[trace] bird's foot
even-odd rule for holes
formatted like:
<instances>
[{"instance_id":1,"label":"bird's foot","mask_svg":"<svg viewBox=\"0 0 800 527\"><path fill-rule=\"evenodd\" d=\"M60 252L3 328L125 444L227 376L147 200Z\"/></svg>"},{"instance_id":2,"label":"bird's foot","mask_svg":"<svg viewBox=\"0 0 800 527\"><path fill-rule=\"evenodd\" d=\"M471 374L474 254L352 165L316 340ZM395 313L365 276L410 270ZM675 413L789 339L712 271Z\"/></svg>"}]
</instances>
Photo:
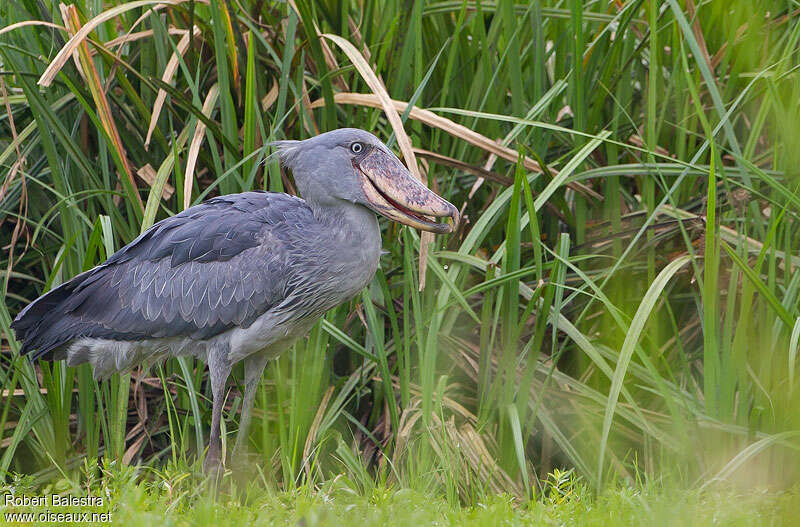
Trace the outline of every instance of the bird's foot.
<instances>
[{"instance_id":1,"label":"bird's foot","mask_svg":"<svg viewBox=\"0 0 800 527\"><path fill-rule=\"evenodd\" d=\"M209 450L203 462L203 469L206 475L214 478L212 479L218 479L224 471L224 466L220 455L218 451Z\"/></svg>"},{"instance_id":2,"label":"bird's foot","mask_svg":"<svg viewBox=\"0 0 800 527\"><path fill-rule=\"evenodd\" d=\"M240 488L246 488L252 482L257 480L260 472L260 457L256 454L249 451L249 449L242 449L238 451L234 451L227 466L230 470L232 481L236 483Z\"/></svg>"},{"instance_id":3,"label":"bird's foot","mask_svg":"<svg viewBox=\"0 0 800 527\"><path fill-rule=\"evenodd\" d=\"M256 467L258 458L246 448L241 448L239 449L234 449L232 456L231 455L230 467L233 472L239 474L252 474Z\"/></svg>"}]
</instances>

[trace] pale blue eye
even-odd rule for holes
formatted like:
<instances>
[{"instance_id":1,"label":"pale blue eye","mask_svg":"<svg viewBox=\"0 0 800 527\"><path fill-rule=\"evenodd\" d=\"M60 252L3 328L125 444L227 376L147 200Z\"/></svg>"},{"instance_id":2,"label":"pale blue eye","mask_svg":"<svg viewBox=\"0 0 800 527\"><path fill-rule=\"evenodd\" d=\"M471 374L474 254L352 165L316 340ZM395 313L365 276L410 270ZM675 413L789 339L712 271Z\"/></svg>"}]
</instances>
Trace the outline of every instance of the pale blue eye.
<instances>
[{"instance_id":1,"label":"pale blue eye","mask_svg":"<svg viewBox=\"0 0 800 527\"><path fill-rule=\"evenodd\" d=\"M350 147L351 151L355 154L358 154L362 152L364 148L362 144L358 142L353 142Z\"/></svg>"}]
</instances>

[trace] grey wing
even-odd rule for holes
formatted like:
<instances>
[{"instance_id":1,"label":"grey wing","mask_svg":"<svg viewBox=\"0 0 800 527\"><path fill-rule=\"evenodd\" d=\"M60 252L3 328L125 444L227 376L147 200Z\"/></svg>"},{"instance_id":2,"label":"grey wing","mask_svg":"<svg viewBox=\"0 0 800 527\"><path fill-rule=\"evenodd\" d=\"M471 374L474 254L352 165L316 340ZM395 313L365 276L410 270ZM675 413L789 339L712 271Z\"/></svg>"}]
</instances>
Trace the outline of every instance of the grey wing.
<instances>
[{"instance_id":1,"label":"grey wing","mask_svg":"<svg viewBox=\"0 0 800 527\"><path fill-rule=\"evenodd\" d=\"M87 299L69 313L109 330L98 329L93 336L122 339L182 336L206 339L235 326L247 326L256 318L282 300L284 281L280 278L284 273L284 263L280 257L279 241L273 240L267 235L264 240L277 250L271 253L260 247L247 249L224 261L206 261L190 260L172 267L169 258L152 261L131 261L116 266L84 291Z\"/></svg>"},{"instance_id":2,"label":"grey wing","mask_svg":"<svg viewBox=\"0 0 800 527\"><path fill-rule=\"evenodd\" d=\"M34 351L33 358L42 356L74 338L91 337L121 340L182 336L207 339L235 326L247 326L263 313L283 301L291 271L290 260L292 238L286 230L311 219L311 212L303 201L283 194L244 193L215 199L160 222L108 259L104 264L78 276L40 298L21 312L12 326L23 343L23 353Z\"/></svg>"}]
</instances>

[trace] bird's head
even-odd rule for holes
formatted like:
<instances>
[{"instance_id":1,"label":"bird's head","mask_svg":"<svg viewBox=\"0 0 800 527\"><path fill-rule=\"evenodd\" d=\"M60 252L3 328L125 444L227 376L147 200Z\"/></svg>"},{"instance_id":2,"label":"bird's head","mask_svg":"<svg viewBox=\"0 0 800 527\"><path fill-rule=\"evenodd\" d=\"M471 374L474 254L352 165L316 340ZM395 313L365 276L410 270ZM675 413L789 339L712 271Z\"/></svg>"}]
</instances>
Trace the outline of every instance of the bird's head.
<instances>
[{"instance_id":1,"label":"bird's head","mask_svg":"<svg viewBox=\"0 0 800 527\"><path fill-rule=\"evenodd\" d=\"M301 141L277 141L271 144L276 146L281 163L292 170L294 178L303 197L317 206L335 205L337 201L346 201L362 205L392 220L423 230L439 234L453 232L454 225L432 221L423 216L451 217L455 225L459 213L452 204L438 196L412 175L394 154L374 134L358 129L344 128L335 130Z\"/></svg>"}]
</instances>

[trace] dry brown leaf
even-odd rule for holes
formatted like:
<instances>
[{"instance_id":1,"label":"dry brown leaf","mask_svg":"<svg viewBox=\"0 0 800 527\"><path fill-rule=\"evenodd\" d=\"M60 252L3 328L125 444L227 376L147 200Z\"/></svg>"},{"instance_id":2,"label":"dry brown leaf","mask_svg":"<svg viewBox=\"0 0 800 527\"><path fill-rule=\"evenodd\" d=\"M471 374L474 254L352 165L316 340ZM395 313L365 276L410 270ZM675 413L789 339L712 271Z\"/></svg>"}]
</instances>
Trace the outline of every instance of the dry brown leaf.
<instances>
[{"instance_id":1,"label":"dry brown leaf","mask_svg":"<svg viewBox=\"0 0 800 527\"><path fill-rule=\"evenodd\" d=\"M147 438L147 434L143 431L142 431L137 438L125 452L123 455L122 460L122 465L129 465L132 460L141 447L144 442Z\"/></svg>"},{"instance_id":2,"label":"dry brown leaf","mask_svg":"<svg viewBox=\"0 0 800 527\"><path fill-rule=\"evenodd\" d=\"M422 158L428 159L436 163L454 168L474 175L480 178L484 178L506 186L511 186L514 182L511 178L485 168L469 164L454 158L438 153L414 147L414 151L416 155Z\"/></svg>"},{"instance_id":3,"label":"dry brown leaf","mask_svg":"<svg viewBox=\"0 0 800 527\"><path fill-rule=\"evenodd\" d=\"M276 101L278 99L279 91L279 85L277 79L274 79L273 84L269 91L264 97L261 102L262 108L263 111L267 111Z\"/></svg>"},{"instance_id":4,"label":"dry brown leaf","mask_svg":"<svg viewBox=\"0 0 800 527\"><path fill-rule=\"evenodd\" d=\"M693 33L701 51L703 60L705 61L710 71L714 72L713 62L707 47L706 41L702 32L699 19L696 15L696 8L693 0L686 0L686 5L688 17L692 22Z\"/></svg>"},{"instance_id":5,"label":"dry brown leaf","mask_svg":"<svg viewBox=\"0 0 800 527\"><path fill-rule=\"evenodd\" d=\"M405 131L394 101L390 97L386 89L360 52L347 40L337 35L329 34L322 34L321 36L334 42L344 51L373 93L372 97L376 98L390 123L397 139L398 145L409 169L415 177L426 184L419 170L410 139ZM428 246L433 238L433 233L423 232L420 241L419 286L420 290L424 289L427 266L427 260Z\"/></svg>"},{"instance_id":6,"label":"dry brown leaf","mask_svg":"<svg viewBox=\"0 0 800 527\"><path fill-rule=\"evenodd\" d=\"M146 164L137 171L137 176L150 186L152 187L156 181L157 172L150 164ZM167 182L165 182L162 191L162 198L166 200L174 194L175 188Z\"/></svg>"},{"instance_id":7,"label":"dry brown leaf","mask_svg":"<svg viewBox=\"0 0 800 527\"><path fill-rule=\"evenodd\" d=\"M309 135L318 135L320 131L310 107L310 100L308 93L305 77L301 81L302 94L301 98L302 110L298 105L297 110L299 121L305 125L310 124L311 129L306 125L306 130ZM308 122L304 119L304 114Z\"/></svg>"},{"instance_id":8,"label":"dry brown leaf","mask_svg":"<svg viewBox=\"0 0 800 527\"><path fill-rule=\"evenodd\" d=\"M16 388L11 395L12 396L17 397L21 396L25 396L25 390L21 388ZM9 390L5 389L0 392L0 397L5 398L9 397ZM42 387L37 390L42 394L45 395L47 394L47 388Z\"/></svg>"},{"instance_id":9,"label":"dry brown leaf","mask_svg":"<svg viewBox=\"0 0 800 527\"><path fill-rule=\"evenodd\" d=\"M181 38L176 46L176 52L173 53L164 69L161 80L166 84L170 84L172 81L179 65L179 59L186 51L191 41L192 35L196 36L200 33L199 29L195 25L191 36L188 30ZM164 103L166 99L167 93L164 89L159 89L154 105L144 145L146 150L148 149L152 134L157 124Z\"/></svg>"},{"instance_id":10,"label":"dry brown leaf","mask_svg":"<svg viewBox=\"0 0 800 527\"><path fill-rule=\"evenodd\" d=\"M320 38L320 43L326 65L330 71L335 71L339 69L339 66L331 49L327 42ZM332 78L331 82L341 90L346 91L350 90L341 76L336 76ZM297 15L299 20L301 18L300 13L295 0L288 0L288 2ZM321 32L319 27L315 21L313 24L313 28L316 34L320 35Z\"/></svg>"},{"instance_id":11,"label":"dry brown leaf","mask_svg":"<svg viewBox=\"0 0 800 527\"><path fill-rule=\"evenodd\" d=\"M144 30L136 33L129 33L113 39L105 43L106 48L110 49L116 46L120 46L126 43L137 41L154 35L154 30ZM188 30L176 28L174 26L170 26L167 31L169 35L182 35L188 33ZM97 53L96 49L91 51L93 55ZM95 41L88 39L94 44L95 44Z\"/></svg>"},{"instance_id":12,"label":"dry brown leaf","mask_svg":"<svg viewBox=\"0 0 800 527\"><path fill-rule=\"evenodd\" d=\"M45 87L50 86L55 77L70 57L78 48L80 44L84 42L88 35L99 25L121 14L131 10L147 6L160 5L175 5L189 0L136 0L136 1L120 5L103 12L91 19L76 32L59 52L39 79L38 84Z\"/></svg>"},{"instance_id":13,"label":"dry brown leaf","mask_svg":"<svg viewBox=\"0 0 800 527\"><path fill-rule=\"evenodd\" d=\"M186 172L184 182L184 198L183 209L188 208L190 204L194 178L194 172L202 141L205 135L206 126L203 122L198 120L188 152L187 159ZM219 92L219 86L215 83L209 91L203 105L202 114L209 118L216 103Z\"/></svg>"},{"instance_id":14,"label":"dry brown leaf","mask_svg":"<svg viewBox=\"0 0 800 527\"><path fill-rule=\"evenodd\" d=\"M334 386L330 386L326 391L320 403L317 411L313 420L307 436L303 451L304 467L307 475L310 479L310 467L307 461L310 459L311 447L317 437L318 431L328 406L330 400L334 392Z\"/></svg>"},{"instance_id":15,"label":"dry brown leaf","mask_svg":"<svg viewBox=\"0 0 800 527\"><path fill-rule=\"evenodd\" d=\"M339 93L335 94L334 101L341 104L359 104L383 109L397 138L398 146L410 170L418 179L422 179L416 161L410 139L404 129L399 113L404 111L407 104L392 100L377 78L377 77L359 51L348 41L336 35L324 34L320 36L330 39L339 45L348 56L374 94ZM320 99L310 104L313 109L324 105L324 100Z\"/></svg>"},{"instance_id":16,"label":"dry brown leaf","mask_svg":"<svg viewBox=\"0 0 800 527\"><path fill-rule=\"evenodd\" d=\"M360 45L362 53L368 63L373 63L373 61L370 50L364 41L359 28L351 16L348 16L348 21L352 37L356 43ZM385 84L380 74L376 72L376 76L385 90Z\"/></svg>"},{"instance_id":17,"label":"dry brown leaf","mask_svg":"<svg viewBox=\"0 0 800 527\"><path fill-rule=\"evenodd\" d=\"M85 39L80 39L74 49L76 63L81 66L82 73L92 95L102 125L110 141L110 146L114 149L121 160L126 176L135 190L135 182L120 135L116 126L106 94L90 53L88 45ZM86 26L81 27L77 9L74 5L65 6L61 3L62 16L70 31L79 36ZM144 204L139 193L135 192L135 197L142 211L144 211Z\"/></svg>"},{"instance_id":18,"label":"dry brown leaf","mask_svg":"<svg viewBox=\"0 0 800 527\"><path fill-rule=\"evenodd\" d=\"M516 151L503 146L481 134L451 120L424 109L413 107L409 113L409 118L422 122L432 127L438 128L475 146L516 164L518 156ZM378 108L382 108L382 104L373 94L345 93L336 93L333 100L339 104L348 104ZM595 199L603 199L602 195L582 184L577 182L571 182L566 185L579 193ZM538 173L542 173L542 169L537 162L525 156L523 162L526 169ZM398 112L404 112L409 104L403 101L391 100ZM321 98L311 104L312 109L325 105ZM555 169L549 166L547 171L555 177L559 172Z\"/></svg>"},{"instance_id":19,"label":"dry brown leaf","mask_svg":"<svg viewBox=\"0 0 800 527\"><path fill-rule=\"evenodd\" d=\"M0 34L6 33L19 28L27 26L43 26L50 27L61 30L66 31L66 27L53 23L44 21L34 20L29 20L25 21L21 21L2 28L0 28Z\"/></svg>"},{"instance_id":20,"label":"dry brown leaf","mask_svg":"<svg viewBox=\"0 0 800 527\"><path fill-rule=\"evenodd\" d=\"M516 151L509 148L498 145L495 141L449 119L438 115L430 111L415 106L410 110L409 117L446 132L488 152L495 153L497 156L512 162L516 162L518 155ZM336 93L333 100L339 104L349 104L372 107L382 107L383 101L379 101L373 94L346 93ZM524 162L526 169L534 172L541 173L542 169L536 161L525 157ZM408 105L406 101L389 100L397 112L405 112ZM312 107L319 107L324 105L324 101L320 99L312 103ZM557 174L556 170L550 169L551 173Z\"/></svg>"}]
</instances>

